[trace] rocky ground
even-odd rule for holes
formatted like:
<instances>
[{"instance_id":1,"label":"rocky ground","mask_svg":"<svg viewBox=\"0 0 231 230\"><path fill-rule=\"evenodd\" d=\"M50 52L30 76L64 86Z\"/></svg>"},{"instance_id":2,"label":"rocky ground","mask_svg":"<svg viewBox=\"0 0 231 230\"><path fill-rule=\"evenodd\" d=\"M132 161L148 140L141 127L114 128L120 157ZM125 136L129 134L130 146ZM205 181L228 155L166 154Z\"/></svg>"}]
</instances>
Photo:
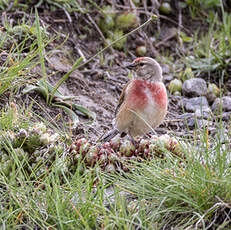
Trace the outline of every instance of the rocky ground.
<instances>
[{"instance_id":1,"label":"rocky ground","mask_svg":"<svg viewBox=\"0 0 231 230\"><path fill-rule=\"evenodd\" d=\"M168 18L160 15L159 23L153 22L141 30L128 37L124 50L109 49L101 56L96 57L92 62L71 74L67 81L63 83L60 89L65 95L72 95L76 96L76 103L85 106L96 114L96 120L90 125L80 124L73 132L74 135L86 135L94 140L110 129L114 117L114 113L121 90L128 80L129 71L124 67L127 62L132 60L138 56L137 50L141 45L147 49L144 55L153 57L159 61L163 69L164 82L168 90L169 98L169 103L168 114L163 124L155 130L160 134L167 133L173 133L180 136L191 135L196 128L208 127L210 131L216 131L216 123L219 116L217 112L222 102L222 120L229 121L231 107L230 88L227 80L220 85L218 79L209 79L203 76L196 77L192 74L193 79L183 80L180 77L181 73L176 73L176 68L172 68L171 64L166 64L165 59L160 53L162 49L167 50L171 53L170 57L175 55L174 49L179 45L177 38L173 31L179 30L176 25L176 21L177 12L175 12ZM63 74L70 70L72 61L77 57L82 55L87 59L97 52L96 47L102 47L102 39L100 29L93 23L89 23L93 17L91 14L87 20L76 14L72 20L79 20L84 24L78 25L69 22L67 18L63 17L60 23L52 29L56 29L60 32L64 30L63 36L68 32L70 36L66 45L62 50L57 50L52 56L47 59L49 72L56 71L60 71L48 80L53 84L58 81ZM185 33L192 34L186 18L183 14L182 23ZM40 17L47 23L51 16L55 22L57 15L46 15L40 14ZM89 28L88 33L81 27L88 23ZM155 32L160 32L160 36L156 39ZM44 103L38 97L36 100L40 103ZM193 25L196 27L198 23L196 20ZM98 22L97 16L94 21ZM174 82L178 78L178 83ZM70 52L72 54L70 61ZM55 110L52 109L55 115ZM45 106L49 111L51 110Z\"/></svg>"}]
</instances>

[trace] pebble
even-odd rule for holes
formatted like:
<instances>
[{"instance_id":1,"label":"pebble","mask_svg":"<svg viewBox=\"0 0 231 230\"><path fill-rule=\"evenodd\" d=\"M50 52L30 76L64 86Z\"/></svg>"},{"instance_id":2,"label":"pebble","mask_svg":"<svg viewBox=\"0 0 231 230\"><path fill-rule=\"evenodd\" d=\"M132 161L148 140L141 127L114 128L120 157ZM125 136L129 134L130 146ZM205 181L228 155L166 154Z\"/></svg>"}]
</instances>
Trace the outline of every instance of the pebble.
<instances>
[{"instance_id":1,"label":"pebble","mask_svg":"<svg viewBox=\"0 0 231 230\"><path fill-rule=\"evenodd\" d=\"M169 92L174 94L176 92L181 92L182 90L182 84L181 80L177 79L173 79L175 80L171 80L168 86Z\"/></svg>"},{"instance_id":2,"label":"pebble","mask_svg":"<svg viewBox=\"0 0 231 230\"><path fill-rule=\"evenodd\" d=\"M215 112L220 110L221 106L222 103L222 111L227 112L231 111L231 97L227 96L225 96L221 98L217 98L212 105L212 111L214 111Z\"/></svg>"},{"instance_id":3,"label":"pebble","mask_svg":"<svg viewBox=\"0 0 231 230\"><path fill-rule=\"evenodd\" d=\"M217 85L213 83L209 83L208 86L208 91L206 96L209 103L210 104L212 104L214 102L217 97L219 97L220 93L220 89L216 86Z\"/></svg>"},{"instance_id":4,"label":"pebble","mask_svg":"<svg viewBox=\"0 0 231 230\"><path fill-rule=\"evenodd\" d=\"M173 80L174 76L170 74L166 74L168 75L164 75L164 80L165 82L169 82L169 81Z\"/></svg>"},{"instance_id":5,"label":"pebble","mask_svg":"<svg viewBox=\"0 0 231 230\"><path fill-rule=\"evenodd\" d=\"M194 115L191 113L184 113L179 115L178 114L177 119L187 119L192 117Z\"/></svg>"},{"instance_id":6,"label":"pebble","mask_svg":"<svg viewBox=\"0 0 231 230\"><path fill-rule=\"evenodd\" d=\"M204 107L203 110L199 108L198 110L197 108L194 114L195 117L199 118L208 119L211 115L211 111L210 107Z\"/></svg>"},{"instance_id":7,"label":"pebble","mask_svg":"<svg viewBox=\"0 0 231 230\"><path fill-rule=\"evenodd\" d=\"M226 121L226 122L230 121L231 117L231 113L229 112L223 112L222 115L222 121Z\"/></svg>"},{"instance_id":8,"label":"pebble","mask_svg":"<svg viewBox=\"0 0 231 230\"><path fill-rule=\"evenodd\" d=\"M169 74L171 71L170 66L166 64L162 64L161 66L162 68L163 74ZM173 79L173 76L172 77Z\"/></svg>"},{"instance_id":9,"label":"pebble","mask_svg":"<svg viewBox=\"0 0 231 230\"><path fill-rule=\"evenodd\" d=\"M187 122L187 124L188 128L192 129L196 128L200 129L204 127L209 127L213 125L213 122L203 119L190 118Z\"/></svg>"},{"instance_id":10,"label":"pebble","mask_svg":"<svg viewBox=\"0 0 231 230\"><path fill-rule=\"evenodd\" d=\"M196 96L202 96L206 95L207 91L207 87L206 82L204 79L200 78L191 78L193 79L189 79L184 82L182 88L183 94L191 97Z\"/></svg>"},{"instance_id":11,"label":"pebble","mask_svg":"<svg viewBox=\"0 0 231 230\"><path fill-rule=\"evenodd\" d=\"M206 98L207 97L201 96L203 97L196 97L188 99L189 98L183 98L182 100L178 102L178 106L183 107L184 107L184 109L188 112L196 112L196 110L200 109L202 111L208 111L209 107L208 102Z\"/></svg>"}]
</instances>

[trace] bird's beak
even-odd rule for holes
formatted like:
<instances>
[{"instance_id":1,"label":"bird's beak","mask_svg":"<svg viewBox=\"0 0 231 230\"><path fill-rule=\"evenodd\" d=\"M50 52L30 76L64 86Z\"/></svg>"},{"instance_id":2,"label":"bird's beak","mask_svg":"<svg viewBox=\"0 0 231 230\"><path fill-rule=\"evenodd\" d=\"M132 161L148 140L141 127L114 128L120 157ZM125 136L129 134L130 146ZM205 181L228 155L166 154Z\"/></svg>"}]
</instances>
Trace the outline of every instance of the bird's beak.
<instances>
[{"instance_id":1,"label":"bird's beak","mask_svg":"<svg viewBox=\"0 0 231 230\"><path fill-rule=\"evenodd\" d=\"M137 66L136 65L133 61L132 63L130 63L126 65L125 64L125 68L132 69Z\"/></svg>"}]
</instances>

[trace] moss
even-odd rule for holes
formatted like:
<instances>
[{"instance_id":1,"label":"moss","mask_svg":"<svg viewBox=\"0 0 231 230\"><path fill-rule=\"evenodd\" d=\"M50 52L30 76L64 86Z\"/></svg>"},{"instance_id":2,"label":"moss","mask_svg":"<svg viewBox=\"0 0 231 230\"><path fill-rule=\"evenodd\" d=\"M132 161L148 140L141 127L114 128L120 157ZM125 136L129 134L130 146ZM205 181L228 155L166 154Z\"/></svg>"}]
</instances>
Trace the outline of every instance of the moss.
<instances>
[{"instance_id":1,"label":"moss","mask_svg":"<svg viewBox=\"0 0 231 230\"><path fill-rule=\"evenodd\" d=\"M128 12L124 13L120 15L116 18L116 27L117 29L125 31L125 30L133 28L139 25L139 18L135 15L137 14L131 13L126 13Z\"/></svg>"}]
</instances>

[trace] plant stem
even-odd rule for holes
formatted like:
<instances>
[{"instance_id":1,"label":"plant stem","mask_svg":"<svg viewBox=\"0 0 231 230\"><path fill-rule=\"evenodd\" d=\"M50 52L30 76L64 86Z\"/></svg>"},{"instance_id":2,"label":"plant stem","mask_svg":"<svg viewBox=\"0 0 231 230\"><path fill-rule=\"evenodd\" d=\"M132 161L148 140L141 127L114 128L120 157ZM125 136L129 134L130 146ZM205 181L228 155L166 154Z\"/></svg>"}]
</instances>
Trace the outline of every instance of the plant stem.
<instances>
[{"instance_id":1,"label":"plant stem","mask_svg":"<svg viewBox=\"0 0 231 230\"><path fill-rule=\"evenodd\" d=\"M83 64L79 65L79 68L89 63L96 57L102 53L107 49L111 47L116 43L121 40L127 37L138 30L142 28L146 25L152 21L157 19L157 17L158 16L154 15L152 16L145 22L138 27L124 35L119 38L108 45L104 48L94 55L89 59L85 62Z\"/></svg>"}]
</instances>

